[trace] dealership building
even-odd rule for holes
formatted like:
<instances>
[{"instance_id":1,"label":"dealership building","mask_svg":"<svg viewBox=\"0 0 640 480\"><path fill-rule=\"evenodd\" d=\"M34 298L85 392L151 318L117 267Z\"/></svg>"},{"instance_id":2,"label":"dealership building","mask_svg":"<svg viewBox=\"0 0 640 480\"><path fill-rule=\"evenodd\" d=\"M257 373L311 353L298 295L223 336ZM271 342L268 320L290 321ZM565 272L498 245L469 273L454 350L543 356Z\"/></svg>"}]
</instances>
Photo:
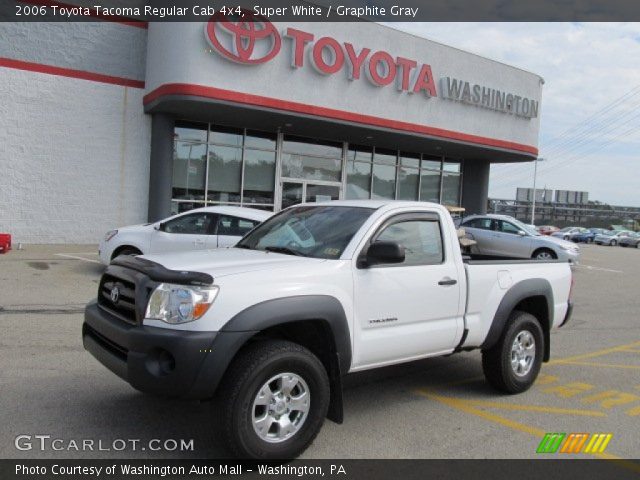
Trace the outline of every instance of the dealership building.
<instances>
[{"instance_id":1,"label":"dealership building","mask_svg":"<svg viewBox=\"0 0 640 480\"><path fill-rule=\"evenodd\" d=\"M342 199L381 198L428 201L464 207L469 213L485 212L491 163L528 161L536 159L543 81L538 75L464 51L371 22L331 23L271 23L255 17L256 22L236 24L219 15L201 22L136 23L121 18L72 23L1 23L0 57L0 232L12 233L16 243L96 243L104 232L114 227L157 220L172 214L207 205L231 204L277 211L297 203Z\"/></svg>"}]
</instances>

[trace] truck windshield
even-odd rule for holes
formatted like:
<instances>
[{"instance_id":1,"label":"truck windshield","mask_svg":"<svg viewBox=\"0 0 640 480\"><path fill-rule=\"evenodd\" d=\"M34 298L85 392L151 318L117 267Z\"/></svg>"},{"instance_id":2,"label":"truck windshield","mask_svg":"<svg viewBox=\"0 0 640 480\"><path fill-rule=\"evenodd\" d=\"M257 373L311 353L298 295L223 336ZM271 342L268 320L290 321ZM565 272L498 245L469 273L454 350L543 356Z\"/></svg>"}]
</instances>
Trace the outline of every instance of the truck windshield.
<instances>
[{"instance_id":1,"label":"truck windshield","mask_svg":"<svg viewBox=\"0 0 640 480\"><path fill-rule=\"evenodd\" d=\"M292 255L328 259L335 259L339 258L355 234L374 210L370 208L343 206L330 206L326 205L310 206L305 205L288 209L272 217L253 230L237 244L235 248L242 248L269 251Z\"/></svg>"}]
</instances>

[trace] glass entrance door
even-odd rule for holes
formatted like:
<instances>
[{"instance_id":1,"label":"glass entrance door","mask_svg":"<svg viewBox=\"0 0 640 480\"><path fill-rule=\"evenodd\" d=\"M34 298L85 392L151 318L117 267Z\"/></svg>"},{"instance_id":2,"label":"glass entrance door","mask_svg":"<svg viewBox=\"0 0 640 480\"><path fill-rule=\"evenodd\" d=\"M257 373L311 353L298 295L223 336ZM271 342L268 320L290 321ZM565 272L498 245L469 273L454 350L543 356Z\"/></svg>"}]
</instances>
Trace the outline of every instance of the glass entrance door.
<instances>
[{"instance_id":1,"label":"glass entrance door","mask_svg":"<svg viewBox=\"0 0 640 480\"><path fill-rule=\"evenodd\" d=\"M315 183L311 181L283 181L282 186L282 194L281 209L297 204L305 202L321 202L333 200L337 200L340 198L341 188L341 184L326 184Z\"/></svg>"}]
</instances>

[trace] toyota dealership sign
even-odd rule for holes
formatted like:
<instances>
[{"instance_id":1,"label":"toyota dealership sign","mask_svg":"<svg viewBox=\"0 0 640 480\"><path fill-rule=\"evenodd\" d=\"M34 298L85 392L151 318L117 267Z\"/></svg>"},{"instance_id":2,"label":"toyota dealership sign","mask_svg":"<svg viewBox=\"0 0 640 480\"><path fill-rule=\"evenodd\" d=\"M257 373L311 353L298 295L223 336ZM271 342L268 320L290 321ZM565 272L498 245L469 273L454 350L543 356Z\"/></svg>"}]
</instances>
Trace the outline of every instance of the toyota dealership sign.
<instances>
[{"instance_id":1,"label":"toyota dealership sign","mask_svg":"<svg viewBox=\"0 0 640 480\"><path fill-rule=\"evenodd\" d=\"M357 45L328 36L318 36L298 28L287 27L281 32L266 18L249 10L242 10L242 20L219 12L211 17L205 26L205 36L214 51L226 59L241 64L254 65L267 63L286 50L291 59L290 64L294 69L311 67L320 74L325 76L340 74L353 81L364 78L376 87L395 86L400 93L419 94L425 98L438 97L431 65L409 58L398 56L383 50L374 50L362 45ZM538 117L539 101L490 87L447 76L441 79L442 98L527 118Z\"/></svg>"},{"instance_id":2,"label":"toyota dealership sign","mask_svg":"<svg viewBox=\"0 0 640 480\"><path fill-rule=\"evenodd\" d=\"M212 16L205 28L206 38L215 51L227 59L243 64L258 64L268 62L281 52L283 45L283 38L287 40L292 68L303 68L309 64L320 74L331 75L344 71L350 80L358 80L364 77L375 86L382 87L395 84L400 91L411 93L422 93L429 97L437 95L430 65L399 56L395 57L383 50L373 51L365 46L358 46L327 36L318 38L313 34L296 28L286 28L281 34L267 19L248 10L244 10L243 21L235 21L221 13Z\"/></svg>"}]
</instances>

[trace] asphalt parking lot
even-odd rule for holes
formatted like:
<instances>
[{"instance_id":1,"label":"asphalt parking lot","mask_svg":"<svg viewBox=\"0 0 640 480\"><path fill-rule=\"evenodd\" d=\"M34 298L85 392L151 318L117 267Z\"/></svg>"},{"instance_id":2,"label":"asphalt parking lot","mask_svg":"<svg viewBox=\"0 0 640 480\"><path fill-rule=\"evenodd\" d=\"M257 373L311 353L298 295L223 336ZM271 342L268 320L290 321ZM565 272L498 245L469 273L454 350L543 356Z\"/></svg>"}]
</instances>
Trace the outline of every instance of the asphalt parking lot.
<instances>
[{"instance_id":1,"label":"asphalt parking lot","mask_svg":"<svg viewBox=\"0 0 640 480\"><path fill-rule=\"evenodd\" d=\"M518 396L503 396L494 392L483 382L479 352L471 352L348 376L345 391L345 421L342 426L327 422L314 444L303 456L307 458L533 458L540 441L546 432L612 433L606 452L597 455L604 458L640 458L640 324L637 313L639 304L640 250L586 245L576 273L575 310L571 323L552 334L552 362L544 365L539 380L531 390ZM176 401L142 395L103 367L83 350L80 334L84 304L94 296L103 267L98 263L95 246L32 246L0 256L0 433L0 458L200 458L225 456L211 428L208 403ZM42 434L68 441L87 439L102 440L107 448L116 439L139 439L142 446L152 439L193 439L193 451L132 451L17 450L13 443L16 436Z\"/></svg>"}]
</instances>

